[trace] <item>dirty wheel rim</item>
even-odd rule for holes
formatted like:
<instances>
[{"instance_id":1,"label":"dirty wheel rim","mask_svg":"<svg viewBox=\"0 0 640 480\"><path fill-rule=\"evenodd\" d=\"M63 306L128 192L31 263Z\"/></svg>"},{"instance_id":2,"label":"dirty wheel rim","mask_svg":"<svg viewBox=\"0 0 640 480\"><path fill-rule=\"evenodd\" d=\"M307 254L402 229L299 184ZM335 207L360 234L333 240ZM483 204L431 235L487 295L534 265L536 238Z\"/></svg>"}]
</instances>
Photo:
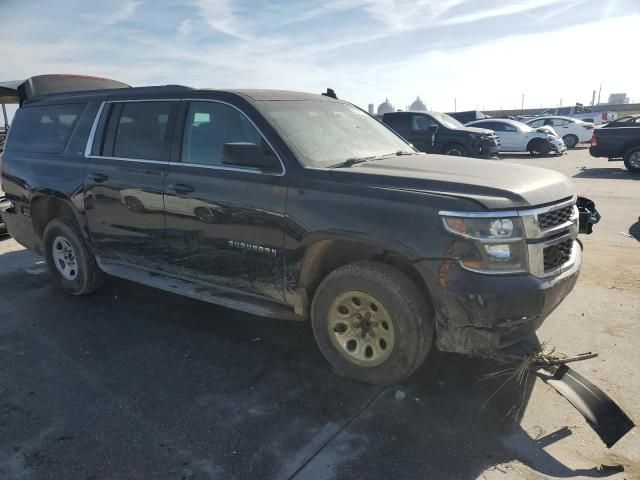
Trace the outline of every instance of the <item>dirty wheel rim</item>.
<instances>
[{"instance_id":1,"label":"dirty wheel rim","mask_svg":"<svg viewBox=\"0 0 640 480\"><path fill-rule=\"evenodd\" d=\"M630 166L635 169L640 169L640 151L636 152L635 152L630 156L629 161Z\"/></svg>"},{"instance_id":2,"label":"dirty wheel rim","mask_svg":"<svg viewBox=\"0 0 640 480\"><path fill-rule=\"evenodd\" d=\"M76 253L70 242L65 237L59 236L54 239L52 246L52 256L56 267L59 273L67 280L74 280L78 274L78 269Z\"/></svg>"},{"instance_id":3,"label":"dirty wheel rim","mask_svg":"<svg viewBox=\"0 0 640 480\"><path fill-rule=\"evenodd\" d=\"M373 296L361 291L348 291L336 296L329 309L328 322L329 335L334 346L344 358L357 365L371 367L379 365L386 361L392 353L395 343L395 333L392 320L387 310L381 302Z\"/></svg>"},{"instance_id":4,"label":"dirty wheel rim","mask_svg":"<svg viewBox=\"0 0 640 480\"><path fill-rule=\"evenodd\" d=\"M457 156L463 156L463 154L460 149L456 148L449 148L446 154L448 155Z\"/></svg>"}]
</instances>

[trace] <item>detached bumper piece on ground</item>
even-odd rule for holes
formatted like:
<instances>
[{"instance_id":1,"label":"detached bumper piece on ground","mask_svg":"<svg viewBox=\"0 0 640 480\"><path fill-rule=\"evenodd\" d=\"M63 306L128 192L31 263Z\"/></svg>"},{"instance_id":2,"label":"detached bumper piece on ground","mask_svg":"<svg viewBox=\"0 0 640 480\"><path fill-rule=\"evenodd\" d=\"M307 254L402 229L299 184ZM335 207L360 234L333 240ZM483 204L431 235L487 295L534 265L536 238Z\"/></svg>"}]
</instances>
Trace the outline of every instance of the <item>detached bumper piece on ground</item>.
<instances>
[{"instance_id":1,"label":"detached bumper piece on ground","mask_svg":"<svg viewBox=\"0 0 640 480\"><path fill-rule=\"evenodd\" d=\"M609 449L636 425L632 421L613 400L595 385L563 363L557 365L552 365L540 368L535 371L536 375L553 388L570 402L583 416L591 427L598 435Z\"/></svg>"}]
</instances>

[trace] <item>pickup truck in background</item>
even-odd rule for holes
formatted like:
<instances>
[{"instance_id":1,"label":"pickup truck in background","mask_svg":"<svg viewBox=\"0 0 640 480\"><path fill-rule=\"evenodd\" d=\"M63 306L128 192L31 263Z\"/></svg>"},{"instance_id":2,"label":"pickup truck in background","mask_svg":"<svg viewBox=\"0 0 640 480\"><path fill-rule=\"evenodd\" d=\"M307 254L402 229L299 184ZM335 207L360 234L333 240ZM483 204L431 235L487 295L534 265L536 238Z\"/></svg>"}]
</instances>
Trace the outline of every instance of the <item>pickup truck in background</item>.
<instances>
[{"instance_id":1,"label":"pickup truck in background","mask_svg":"<svg viewBox=\"0 0 640 480\"><path fill-rule=\"evenodd\" d=\"M617 119L617 113L609 111L601 112L594 112L579 103L571 107L561 107L549 109L541 113L538 117L549 116L558 116L569 117L596 124L597 125L614 121Z\"/></svg>"},{"instance_id":2,"label":"pickup truck in background","mask_svg":"<svg viewBox=\"0 0 640 480\"><path fill-rule=\"evenodd\" d=\"M616 161L623 160L626 167L629 171L636 172L640 172L640 115L636 115L622 118L603 127L594 129L594 133L591 141L590 154L595 157L606 157L611 161Z\"/></svg>"}]
</instances>

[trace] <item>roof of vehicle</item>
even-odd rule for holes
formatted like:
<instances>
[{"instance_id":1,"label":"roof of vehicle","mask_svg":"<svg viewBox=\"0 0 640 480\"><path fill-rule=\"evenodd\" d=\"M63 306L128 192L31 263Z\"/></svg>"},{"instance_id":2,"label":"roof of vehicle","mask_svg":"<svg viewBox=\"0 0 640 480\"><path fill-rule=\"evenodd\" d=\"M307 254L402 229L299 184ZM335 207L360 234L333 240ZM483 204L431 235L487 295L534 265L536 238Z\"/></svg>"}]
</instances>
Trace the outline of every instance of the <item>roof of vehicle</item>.
<instances>
[{"instance_id":1,"label":"roof of vehicle","mask_svg":"<svg viewBox=\"0 0 640 480\"><path fill-rule=\"evenodd\" d=\"M551 119L558 119L567 120L573 122L584 122L581 120L576 118L563 116L549 115L547 116L535 117L528 119L524 123L528 124L534 121L544 119L544 120Z\"/></svg>"},{"instance_id":2,"label":"roof of vehicle","mask_svg":"<svg viewBox=\"0 0 640 480\"><path fill-rule=\"evenodd\" d=\"M488 118L486 119L481 119L470 122L467 125L471 124L489 122L496 122L508 124L515 126L519 126L523 125L523 122L521 122L514 120L502 118Z\"/></svg>"},{"instance_id":3,"label":"roof of vehicle","mask_svg":"<svg viewBox=\"0 0 640 480\"><path fill-rule=\"evenodd\" d=\"M293 91L261 89L195 89L190 87L178 85L166 85L163 86L133 87L125 89L116 89L70 92L35 97L27 103L67 100L71 100L90 97L111 97L117 99L135 98L143 96L149 98L155 95L161 96L182 95L186 92L191 92L196 96L208 93L227 93L241 96L250 102L261 101L308 101L343 102L324 95Z\"/></svg>"}]
</instances>

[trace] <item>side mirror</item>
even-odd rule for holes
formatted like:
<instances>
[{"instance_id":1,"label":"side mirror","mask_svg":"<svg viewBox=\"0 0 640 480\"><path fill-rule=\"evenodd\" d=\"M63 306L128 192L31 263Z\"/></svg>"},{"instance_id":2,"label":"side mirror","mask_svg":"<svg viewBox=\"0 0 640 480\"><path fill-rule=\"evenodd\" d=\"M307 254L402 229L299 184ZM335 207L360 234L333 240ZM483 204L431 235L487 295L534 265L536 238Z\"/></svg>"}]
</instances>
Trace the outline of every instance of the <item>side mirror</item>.
<instances>
[{"instance_id":1,"label":"side mirror","mask_svg":"<svg viewBox=\"0 0 640 480\"><path fill-rule=\"evenodd\" d=\"M438 130L438 126L436 125L430 125L427 127L427 131L430 133L434 133Z\"/></svg>"},{"instance_id":2,"label":"side mirror","mask_svg":"<svg viewBox=\"0 0 640 480\"><path fill-rule=\"evenodd\" d=\"M222 164L225 165L235 166L256 168L264 170L272 170L275 166L274 155L265 155L260 147L256 143L240 142L234 142L232 143L224 143L222 151Z\"/></svg>"}]
</instances>

